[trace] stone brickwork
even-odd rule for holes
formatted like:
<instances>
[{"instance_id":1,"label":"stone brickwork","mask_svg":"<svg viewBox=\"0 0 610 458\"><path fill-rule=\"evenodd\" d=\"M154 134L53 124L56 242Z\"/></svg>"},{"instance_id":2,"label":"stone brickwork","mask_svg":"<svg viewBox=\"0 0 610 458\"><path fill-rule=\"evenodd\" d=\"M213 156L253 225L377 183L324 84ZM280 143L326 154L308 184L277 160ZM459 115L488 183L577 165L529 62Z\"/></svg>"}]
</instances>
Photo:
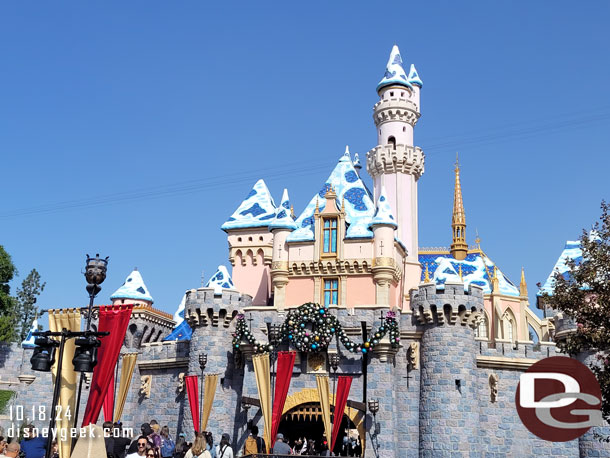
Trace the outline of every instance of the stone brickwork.
<instances>
[{"instance_id":1,"label":"stone brickwork","mask_svg":"<svg viewBox=\"0 0 610 458\"><path fill-rule=\"evenodd\" d=\"M525 428L516 414L514 396L520 374L535 361L557 354L554 344L533 345L498 341L493 349L486 341L473 338L473 328L479 319L483 298L480 288L472 287L465 292L461 284L448 284L443 291L432 285L423 285L412 294L413 313L400 314L401 347L396 350L379 348L367 355L367 400L379 400L379 411L374 418L364 407L362 355L349 352L333 341L328 350L340 353L341 361L337 375L348 374L353 377L349 399L351 413L366 434L366 457L400 458L411 457L478 457L534 456L581 457L610 456L610 450L593 436L595 432L610 433L608 427L592 430L578 440L562 443L551 443L538 439ZM247 437L248 419L264 430L260 407L243 408L242 398L259 398L251 360L244 354L235 355L231 343L237 314L244 311L256 339L266 341L267 324L283 322L284 316L272 307L251 307L251 297L229 290L215 296L212 289L201 288L187 292L185 316L194 330L191 342L160 342L144 343L138 339L127 339L121 353L138 351L138 358L122 419L124 425L138 432L141 423L154 419L169 427L173 435L183 432L192 438L193 426L186 391L178 391L180 374L201 376L199 354L206 353L208 358L205 374L219 373L219 382L208 427L217 440L225 432L230 434L234 450L241 450ZM0 387L16 391L15 404L23 405L26 413L36 406L49 404L52 396L51 374L32 371L29 362L32 352L15 345L0 345ZM384 308L367 308L350 315L346 309L331 309L354 341L361 341L362 322L369 332L379 327ZM315 402L316 379L307 363L307 354L299 354L288 395L289 399L311 398ZM151 376L150 396L140 393L141 376ZM495 398L490 395L490 377L497 381ZM85 388L80 409L81 420L89 391ZM332 391L334 376L327 364L320 371L329 374ZM135 319L132 328L136 337L143 323ZM6 416L0 416L0 426L5 429L11 424ZM45 426L46 422L34 420L35 426ZM278 350L288 350L286 344Z\"/></svg>"}]
</instances>

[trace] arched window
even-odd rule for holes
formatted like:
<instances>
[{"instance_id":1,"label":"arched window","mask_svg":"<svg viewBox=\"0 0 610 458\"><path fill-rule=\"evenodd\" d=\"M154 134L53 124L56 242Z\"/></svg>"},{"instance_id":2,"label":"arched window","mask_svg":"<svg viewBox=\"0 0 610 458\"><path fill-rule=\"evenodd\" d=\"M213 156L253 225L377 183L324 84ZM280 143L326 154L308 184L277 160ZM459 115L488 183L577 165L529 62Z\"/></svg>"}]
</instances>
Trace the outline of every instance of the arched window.
<instances>
[{"instance_id":1,"label":"arched window","mask_svg":"<svg viewBox=\"0 0 610 458\"><path fill-rule=\"evenodd\" d=\"M514 342L514 322L513 320L509 318L508 320L507 333L508 340L511 342Z\"/></svg>"},{"instance_id":2,"label":"arched window","mask_svg":"<svg viewBox=\"0 0 610 458\"><path fill-rule=\"evenodd\" d=\"M390 136L388 139L388 144L390 144L395 151L396 148L396 140L394 136Z\"/></svg>"},{"instance_id":3,"label":"arched window","mask_svg":"<svg viewBox=\"0 0 610 458\"><path fill-rule=\"evenodd\" d=\"M487 319L485 316L481 322L480 322L475 330L475 337L482 338L488 338L488 328Z\"/></svg>"}]
</instances>

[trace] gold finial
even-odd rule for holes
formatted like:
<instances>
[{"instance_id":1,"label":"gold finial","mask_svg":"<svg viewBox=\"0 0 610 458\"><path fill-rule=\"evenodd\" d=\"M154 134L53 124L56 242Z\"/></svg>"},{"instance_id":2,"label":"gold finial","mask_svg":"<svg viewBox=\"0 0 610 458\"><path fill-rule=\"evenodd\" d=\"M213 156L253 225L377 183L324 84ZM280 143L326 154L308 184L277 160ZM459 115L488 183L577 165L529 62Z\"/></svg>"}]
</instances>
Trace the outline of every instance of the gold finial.
<instances>
[{"instance_id":1,"label":"gold finial","mask_svg":"<svg viewBox=\"0 0 610 458\"><path fill-rule=\"evenodd\" d=\"M317 196L316 199L316 203L315 212L316 214L319 213L319 201Z\"/></svg>"},{"instance_id":2,"label":"gold finial","mask_svg":"<svg viewBox=\"0 0 610 458\"><path fill-rule=\"evenodd\" d=\"M463 274L462 269L462 265L460 262L459 266L458 273L461 280L463 281Z\"/></svg>"},{"instance_id":3,"label":"gold finial","mask_svg":"<svg viewBox=\"0 0 610 458\"><path fill-rule=\"evenodd\" d=\"M476 248L480 250L480 246L481 240L478 233L478 229L479 228L475 229L476 236L475 239Z\"/></svg>"},{"instance_id":4,"label":"gold finial","mask_svg":"<svg viewBox=\"0 0 610 458\"><path fill-rule=\"evenodd\" d=\"M456 152L455 174L454 195L452 221L452 234L453 232L452 243L450 249L452 256L457 260L461 260L465 259L468 252L468 246L466 242L466 237L465 233L466 227L466 221L461 188L459 161L458 155Z\"/></svg>"},{"instance_id":5,"label":"gold finial","mask_svg":"<svg viewBox=\"0 0 610 458\"><path fill-rule=\"evenodd\" d=\"M425 270L424 283L430 283L431 280L430 279L428 265L428 263L426 263L425 266Z\"/></svg>"},{"instance_id":6,"label":"gold finial","mask_svg":"<svg viewBox=\"0 0 610 458\"><path fill-rule=\"evenodd\" d=\"M494 268L492 282L492 293L496 293L499 292L499 280L497 276L497 266L494 265Z\"/></svg>"},{"instance_id":7,"label":"gold finial","mask_svg":"<svg viewBox=\"0 0 610 458\"><path fill-rule=\"evenodd\" d=\"M342 196L341 205L341 212L344 213L345 211L345 195Z\"/></svg>"},{"instance_id":8,"label":"gold finial","mask_svg":"<svg viewBox=\"0 0 610 458\"><path fill-rule=\"evenodd\" d=\"M293 206L291 205L290 209L291 213L292 220L293 219L295 219L295 215Z\"/></svg>"},{"instance_id":9,"label":"gold finial","mask_svg":"<svg viewBox=\"0 0 610 458\"><path fill-rule=\"evenodd\" d=\"M524 268L522 267L521 277L520 284L520 295L523 297L527 297L528 295L527 286L524 273Z\"/></svg>"}]
</instances>

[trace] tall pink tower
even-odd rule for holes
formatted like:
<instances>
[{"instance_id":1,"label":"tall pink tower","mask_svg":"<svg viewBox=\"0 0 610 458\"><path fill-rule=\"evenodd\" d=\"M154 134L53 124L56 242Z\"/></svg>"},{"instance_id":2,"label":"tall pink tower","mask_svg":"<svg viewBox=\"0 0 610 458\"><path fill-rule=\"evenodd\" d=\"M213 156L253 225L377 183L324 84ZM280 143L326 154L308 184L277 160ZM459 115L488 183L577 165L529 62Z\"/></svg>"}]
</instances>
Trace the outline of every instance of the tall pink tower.
<instances>
[{"instance_id":1,"label":"tall pink tower","mask_svg":"<svg viewBox=\"0 0 610 458\"><path fill-rule=\"evenodd\" d=\"M423 84L412 64L408 75L404 68L399 49L395 44L391 52L384 76L377 86L380 99L374 106L373 118L377 129L378 145L367 153L367 171L374 181L375 201L379 197L383 186L398 225L396 235L398 239L407 249L406 270L405 274L407 288L416 287L419 282L421 269L418 259L418 208L417 183L424 171L424 153L420 148L414 146L413 137L414 127L420 116L420 91Z\"/></svg>"}]
</instances>

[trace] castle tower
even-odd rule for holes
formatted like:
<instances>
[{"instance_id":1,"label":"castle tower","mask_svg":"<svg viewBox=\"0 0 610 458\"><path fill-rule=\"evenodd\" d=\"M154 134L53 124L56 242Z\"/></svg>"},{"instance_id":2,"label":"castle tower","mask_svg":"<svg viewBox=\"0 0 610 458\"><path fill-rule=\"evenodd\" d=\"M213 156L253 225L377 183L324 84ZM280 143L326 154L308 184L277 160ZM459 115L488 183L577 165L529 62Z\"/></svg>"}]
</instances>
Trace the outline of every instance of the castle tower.
<instances>
[{"instance_id":1,"label":"castle tower","mask_svg":"<svg viewBox=\"0 0 610 458\"><path fill-rule=\"evenodd\" d=\"M273 236L269 231L269 222L275 218L276 206L264 181L258 180L248 195L235 211L221 227L226 232L229 246L229 258L233 268L233 279L235 286L240 292L252 296L254 305L261 306L268 305L271 292L270 269L272 260Z\"/></svg>"},{"instance_id":2,"label":"castle tower","mask_svg":"<svg viewBox=\"0 0 610 458\"><path fill-rule=\"evenodd\" d=\"M424 327L420 347L420 361L421 365L419 422L420 456L446 456L437 447L455 443L456 428L449 427L452 423L459 427L459 450L465 456L479 451L479 388L477 382L477 366L476 357L479 351L474 338L474 329L483 312L484 302L483 289L471 283L465 293L463 283L445 283L445 290L437 290L436 284L423 284L416 290L412 291L411 302L416 319Z\"/></svg>"},{"instance_id":3,"label":"castle tower","mask_svg":"<svg viewBox=\"0 0 610 458\"><path fill-rule=\"evenodd\" d=\"M424 171L424 154L420 148L413 146L413 129L420 116L420 90L423 84L413 65L408 77L405 71L399 49L393 46L384 76L376 88L380 99L375 105L373 116L378 136L378 145L367 153L367 170L373 179L375 199L379 198L382 186L386 189L388 201L397 224L397 237L407 250L407 261L406 288L416 287L419 282L421 268L418 261L418 211L417 182Z\"/></svg>"},{"instance_id":4,"label":"castle tower","mask_svg":"<svg viewBox=\"0 0 610 458\"><path fill-rule=\"evenodd\" d=\"M269 225L269 229L273 234L273 248L271 274L274 301L274 305L279 309L283 309L285 304L285 297L286 293L285 288L288 282L289 267L288 260L288 248L286 245L286 240L289 234L297 227L292 216L292 212L287 189L284 189L280 206L278 207L275 217Z\"/></svg>"},{"instance_id":5,"label":"castle tower","mask_svg":"<svg viewBox=\"0 0 610 458\"><path fill-rule=\"evenodd\" d=\"M466 224L465 213L463 203L460 179L460 174L459 163L456 156L455 173L454 200L453 204L452 225L452 232L453 236L450 251L453 257L458 260L462 260L466 258L468 250L465 234Z\"/></svg>"},{"instance_id":6,"label":"castle tower","mask_svg":"<svg viewBox=\"0 0 610 458\"><path fill-rule=\"evenodd\" d=\"M390 307L390 286L393 280L394 262L393 254L394 234L397 226L388 201L383 185L377 202L375 214L369 225L374 234L374 254L372 271L374 280L376 287L376 304Z\"/></svg>"}]
</instances>

